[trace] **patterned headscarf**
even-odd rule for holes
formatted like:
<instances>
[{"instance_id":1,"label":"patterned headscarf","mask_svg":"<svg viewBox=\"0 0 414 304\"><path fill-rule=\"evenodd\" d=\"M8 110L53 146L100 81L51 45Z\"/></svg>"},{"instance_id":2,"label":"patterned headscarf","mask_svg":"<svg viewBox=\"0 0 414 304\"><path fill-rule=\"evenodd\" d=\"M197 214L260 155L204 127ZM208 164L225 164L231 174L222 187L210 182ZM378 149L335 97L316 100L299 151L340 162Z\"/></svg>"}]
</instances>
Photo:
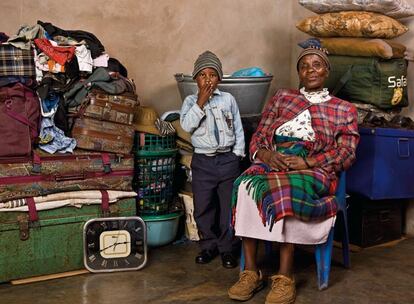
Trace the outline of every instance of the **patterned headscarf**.
<instances>
[{"instance_id":1,"label":"patterned headscarf","mask_svg":"<svg viewBox=\"0 0 414 304\"><path fill-rule=\"evenodd\" d=\"M327 55L328 54L327 50L323 48L319 48L312 46L303 50L298 57L296 67L297 67L297 71L299 71L299 62L304 56L312 54L317 55L324 61L328 70L332 69Z\"/></svg>"}]
</instances>

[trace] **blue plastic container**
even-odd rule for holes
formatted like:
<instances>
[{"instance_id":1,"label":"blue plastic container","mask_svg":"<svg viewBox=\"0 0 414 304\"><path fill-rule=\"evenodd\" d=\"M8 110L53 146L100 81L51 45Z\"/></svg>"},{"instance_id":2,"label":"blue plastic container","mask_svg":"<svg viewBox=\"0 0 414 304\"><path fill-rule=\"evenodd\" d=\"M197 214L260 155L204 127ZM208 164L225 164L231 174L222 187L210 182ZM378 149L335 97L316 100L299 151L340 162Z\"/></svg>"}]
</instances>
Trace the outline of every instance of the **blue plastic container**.
<instances>
[{"instance_id":1,"label":"blue plastic container","mask_svg":"<svg viewBox=\"0 0 414 304\"><path fill-rule=\"evenodd\" d=\"M386 199L393 199L414 198L414 130L382 128L360 128L361 139L356 152L356 162L347 173L347 191L351 193L357 193L373 200Z\"/></svg>"},{"instance_id":2,"label":"blue plastic container","mask_svg":"<svg viewBox=\"0 0 414 304\"><path fill-rule=\"evenodd\" d=\"M146 224L147 228L147 245L151 247L155 247L165 245L171 243L176 237L179 223L179 219L182 214L181 212L176 212L163 215L140 215Z\"/></svg>"}]
</instances>

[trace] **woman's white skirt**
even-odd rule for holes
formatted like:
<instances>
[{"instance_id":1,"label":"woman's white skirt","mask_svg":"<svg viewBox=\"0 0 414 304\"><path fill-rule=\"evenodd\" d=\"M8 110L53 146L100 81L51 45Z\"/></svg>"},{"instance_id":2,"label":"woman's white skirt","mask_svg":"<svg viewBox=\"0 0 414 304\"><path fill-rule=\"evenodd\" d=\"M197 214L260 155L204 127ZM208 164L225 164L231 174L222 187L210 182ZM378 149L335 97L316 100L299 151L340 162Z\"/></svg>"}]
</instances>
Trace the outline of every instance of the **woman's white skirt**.
<instances>
[{"instance_id":1,"label":"woman's white skirt","mask_svg":"<svg viewBox=\"0 0 414 304\"><path fill-rule=\"evenodd\" d=\"M246 237L270 241L300 244L316 244L325 243L332 227L334 226L336 217L332 217L322 221L317 221L305 222L293 217L285 217L275 223L271 231L269 231L269 226L264 226L255 201L248 195L244 182L239 186L236 210L235 231L236 236L241 237Z\"/></svg>"}]
</instances>

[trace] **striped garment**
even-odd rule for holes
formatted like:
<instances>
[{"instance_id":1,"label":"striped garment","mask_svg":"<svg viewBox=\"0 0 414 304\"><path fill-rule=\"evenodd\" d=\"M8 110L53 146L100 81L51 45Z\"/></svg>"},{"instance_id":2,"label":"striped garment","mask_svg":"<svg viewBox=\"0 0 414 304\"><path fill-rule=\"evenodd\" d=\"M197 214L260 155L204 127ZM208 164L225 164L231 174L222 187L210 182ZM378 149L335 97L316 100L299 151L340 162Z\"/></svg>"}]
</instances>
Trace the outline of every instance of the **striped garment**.
<instances>
[{"instance_id":1,"label":"striped garment","mask_svg":"<svg viewBox=\"0 0 414 304\"><path fill-rule=\"evenodd\" d=\"M317 166L311 169L282 172L273 171L264 163L256 162L237 179L234 184L232 204L233 208L233 223L239 185L246 182L248 192L256 202L263 222L272 228L274 222L286 216L294 216L299 219L305 221L323 220L336 214L336 203L334 195L337 183L337 172L348 169L355 159L355 150L359 140L356 108L351 104L335 97L324 103L311 104L296 90L279 90L266 106L258 127L251 140L249 150L252 157L258 149L267 149L273 151L279 150L274 140L275 130L288 121L293 119L307 108L312 116L312 127L315 132L315 141L306 141L305 147L308 155L316 160Z\"/></svg>"},{"instance_id":2,"label":"striped garment","mask_svg":"<svg viewBox=\"0 0 414 304\"><path fill-rule=\"evenodd\" d=\"M14 45L0 44L0 76L27 76L25 77L35 76L35 67L33 51L31 50L25 50L12 46Z\"/></svg>"},{"instance_id":3,"label":"striped garment","mask_svg":"<svg viewBox=\"0 0 414 304\"><path fill-rule=\"evenodd\" d=\"M272 171L265 163L256 163L247 169L234 183L232 202L233 212L234 215L238 193L238 189L241 183L246 183L246 188L250 196L256 201L258 209L264 225L269 225L270 232L275 222L286 216L294 216L303 221L312 221L323 220L335 215L337 209L336 200L334 195L337 183L336 179L332 181L326 173L322 169L310 170L310 169L286 172L280 172Z\"/></svg>"}]
</instances>

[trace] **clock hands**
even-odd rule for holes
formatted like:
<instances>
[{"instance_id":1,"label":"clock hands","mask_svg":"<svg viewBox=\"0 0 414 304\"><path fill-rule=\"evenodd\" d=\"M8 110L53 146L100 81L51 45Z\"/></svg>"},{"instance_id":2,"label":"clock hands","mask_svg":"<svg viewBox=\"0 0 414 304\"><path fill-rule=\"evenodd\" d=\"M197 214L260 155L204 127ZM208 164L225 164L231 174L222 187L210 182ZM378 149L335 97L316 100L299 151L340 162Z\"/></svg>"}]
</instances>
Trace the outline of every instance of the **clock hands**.
<instances>
[{"instance_id":1,"label":"clock hands","mask_svg":"<svg viewBox=\"0 0 414 304\"><path fill-rule=\"evenodd\" d=\"M126 241L124 242L116 242L100 250L100 252L101 252L107 249L117 245L120 244L127 244L131 242Z\"/></svg>"}]
</instances>

